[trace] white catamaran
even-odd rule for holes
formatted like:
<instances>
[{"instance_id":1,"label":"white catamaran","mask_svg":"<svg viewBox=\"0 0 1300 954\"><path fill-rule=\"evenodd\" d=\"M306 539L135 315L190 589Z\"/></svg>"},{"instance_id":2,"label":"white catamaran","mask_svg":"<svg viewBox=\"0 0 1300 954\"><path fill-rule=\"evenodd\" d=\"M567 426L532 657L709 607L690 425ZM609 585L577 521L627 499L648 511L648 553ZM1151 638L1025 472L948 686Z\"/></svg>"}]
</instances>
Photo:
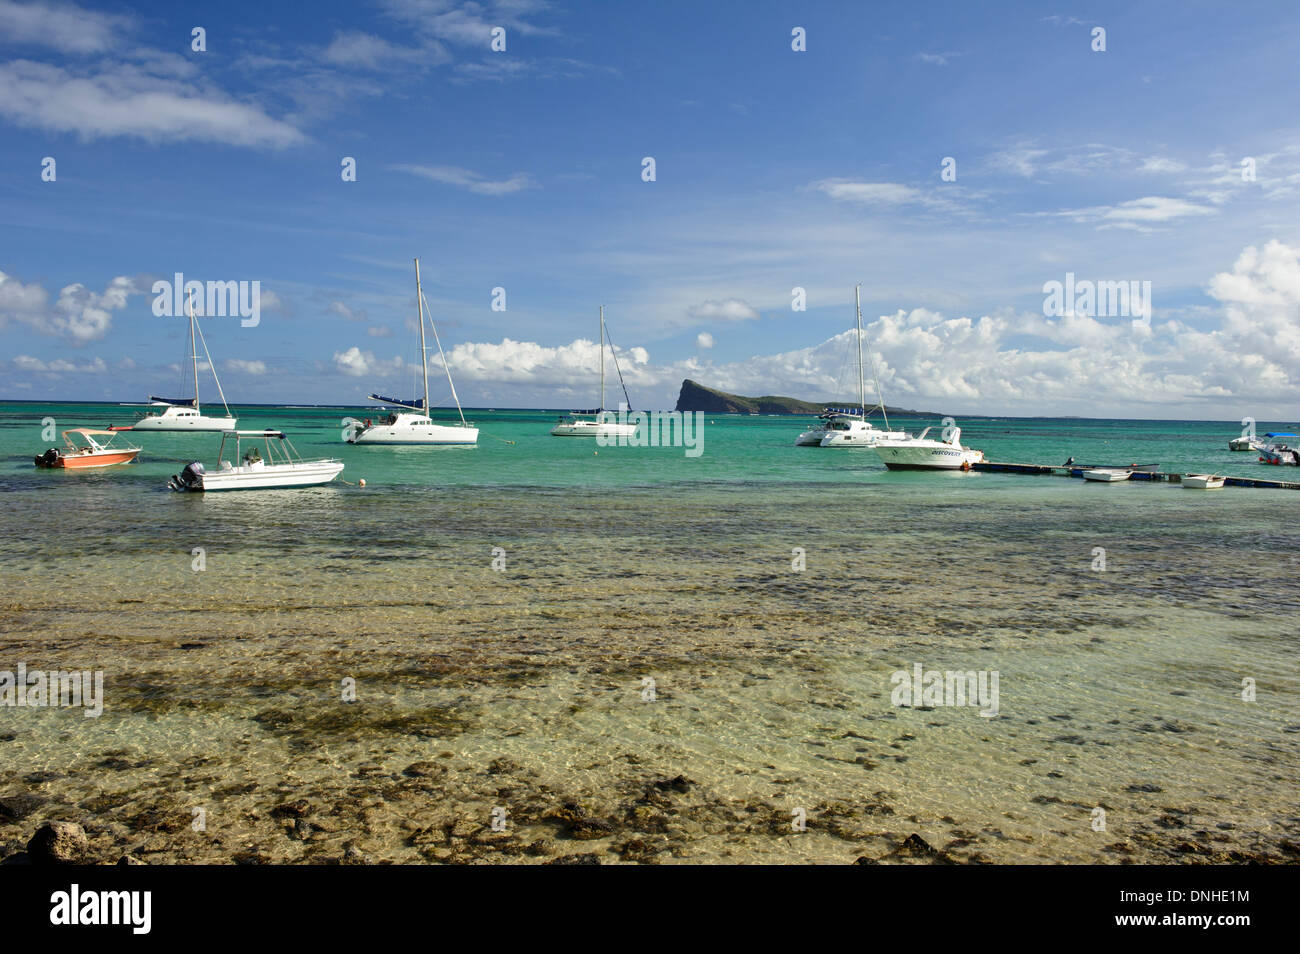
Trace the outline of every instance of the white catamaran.
<instances>
[{"instance_id":1,"label":"white catamaran","mask_svg":"<svg viewBox=\"0 0 1300 954\"><path fill-rule=\"evenodd\" d=\"M636 434L637 424L618 421L614 412L605 409L605 353L606 331L602 305L600 311L599 363L600 375L600 402L597 408L587 411L575 411L561 418L550 432L552 436L597 437L631 437ZM610 340L610 349L617 367L617 355ZM630 407L630 401L624 384L624 394ZM622 384L621 368L618 376Z\"/></svg>"},{"instance_id":2,"label":"white catamaran","mask_svg":"<svg viewBox=\"0 0 1300 954\"><path fill-rule=\"evenodd\" d=\"M827 408L818 418L823 422L801 433L795 442L796 446L845 447L870 447L882 440L908 440L907 432L890 430L873 356L871 364L878 402L885 429L876 428L867 418L867 413L863 357L864 338L860 302L860 283L854 287L857 319L857 359L859 382L859 406L855 408Z\"/></svg>"},{"instance_id":3,"label":"white catamaran","mask_svg":"<svg viewBox=\"0 0 1300 954\"><path fill-rule=\"evenodd\" d=\"M131 425L130 430L173 431L224 431L236 429L237 418L231 416L216 371L200 329L197 328L191 294L187 299L189 318L189 338L194 384L194 397L190 399L172 399L150 396L151 405L163 408L162 412L146 414ZM196 345L196 328L198 333L198 340L202 342L209 367L212 373L226 413L224 417L204 415L200 405L198 387L198 359Z\"/></svg>"},{"instance_id":4,"label":"white catamaran","mask_svg":"<svg viewBox=\"0 0 1300 954\"><path fill-rule=\"evenodd\" d=\"M429 321L461 422L434 422L428 414L430 406L424 317L426 308L417 258L415 262L420 333L420 353L423 376L423 398L403 401L373 393L368 396L373 400L400 409L376 421L350 418L344 422L348 428L346 439L350 444L389 444L476 445L479 429L466 421L454 385L430 310Z\"/></svg>"}]
</instances>

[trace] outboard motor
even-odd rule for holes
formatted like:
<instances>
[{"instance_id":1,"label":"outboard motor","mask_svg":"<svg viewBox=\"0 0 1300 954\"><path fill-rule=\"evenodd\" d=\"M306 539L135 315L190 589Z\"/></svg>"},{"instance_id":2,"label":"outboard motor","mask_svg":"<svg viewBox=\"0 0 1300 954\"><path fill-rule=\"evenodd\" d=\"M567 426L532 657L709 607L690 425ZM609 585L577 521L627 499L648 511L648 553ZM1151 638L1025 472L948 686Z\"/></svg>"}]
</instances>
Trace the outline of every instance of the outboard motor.
<instances>
[{"instance_id":1,"label":"outboard motor","mask_svg":"<svg viewBox=\"0 0 1300 954\"><path fill-rule=\"evenodd\" d=\"M174 490L181 491L201 489L201 479L205 472L204 465L200 462L191 462L178 475L174 475L169 482L169 487Z\"/></svg>"},{"instance_id":2,"label":"outboard motor","mask_svg":"<svg viewBox=\"0 0 1300 954\"><path fill-rule=\"evenodd\" d=\"M43 454L35 457L35 465L38 467L53 468L56 464L62 453L56 448L51 447Z\"/></svg>"}]
</instances>

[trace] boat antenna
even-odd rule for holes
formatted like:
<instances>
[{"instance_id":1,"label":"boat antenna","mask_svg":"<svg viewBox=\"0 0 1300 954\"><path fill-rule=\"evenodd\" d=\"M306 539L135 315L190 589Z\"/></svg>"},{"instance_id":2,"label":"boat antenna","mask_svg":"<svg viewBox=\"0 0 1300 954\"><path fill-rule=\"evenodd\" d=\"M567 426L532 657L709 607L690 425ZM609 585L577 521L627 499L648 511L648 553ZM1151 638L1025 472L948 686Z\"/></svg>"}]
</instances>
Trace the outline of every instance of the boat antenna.
<instances>
[{"instance_id":1,"label":"boat antenna","mask_svg":"<svg viewBox=\"0 0 1300 954\"><path fill-rule=\"evenodd\" d=\"M199 339L202 344L209 367L213 374L214 380L227 417L230 417L230 411L212 359L206 345L206 340L199 326L195 323L191 299L190 310L191 324L192 330L197 329ZM195 403L196 411L199 407L197 384L197 355L195 355Z\"/></svg>"},{"instance_id":2,"label":"boat antenna","mask_svg":"<svg viewBox=\"0 0 1300 954\"><path fill-rule=\"evenodd\" d=\"M431 311L428 307L421 290L420 297L424 309L430 311L429 324L433 332L448 381L453 399L454 399L463 425L468 426L453 382L448 363L441 345ZM429 413L428 404L427 377L427 363L426 361L425 392L426 413Z\"/></svg>"},{"instance_id":3,"label":"boat antenna","mask_svg":"<svg viewBox=\"0 0 1300 954\"><path fill-rule=\"evenodd\" d=\"M629 412L632 410L632 405L621 370L617 357L617 352L613 344L612 339L607 330L607 327L602 327L609 344L610 352L613 358ZM602 345L602 356L603 354L603 343Z\"/></svg>"},{"instance_id":4,"label":"boat antenna","mask_svg":"<svg viewBox=\"0 0 1300 954\"><path fill-rule=\"evenodd\" d=\"M881 390L874 357L868 340L866 345L868 357L870 362L879 406L886 430L890 428ZM855 290L855 298L857 302L857 309L860 347L864 339L861 328L861 316L859 283Z\"/></svg>"},{"instance_id":5,"label":"boat antenna","mask_svg":"<svg viewBox=\"0 0 1300 954\"><path fill-rule=\"evenodd\" d=\"M419 311L419 322L421 361L423 376L423 408L426 415L431 413L429 397L427 366L427 355L424 330L423 308L424 298L422 290L419 267L419 258L414 259L417 282L417 307Z\"/></svg>"}]
</instances>

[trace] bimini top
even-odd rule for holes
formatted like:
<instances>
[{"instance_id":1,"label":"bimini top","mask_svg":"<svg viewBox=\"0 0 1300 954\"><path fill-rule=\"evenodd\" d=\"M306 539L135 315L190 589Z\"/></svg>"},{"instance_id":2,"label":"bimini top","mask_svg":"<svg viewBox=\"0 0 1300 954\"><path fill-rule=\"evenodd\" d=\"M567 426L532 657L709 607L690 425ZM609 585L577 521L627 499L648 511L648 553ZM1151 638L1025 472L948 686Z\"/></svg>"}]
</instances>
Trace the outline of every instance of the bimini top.
<instances>
[{"instance_id":1,"label":"bimini top","mask_svg":"<svg viewBox=\"0 0 1300 954\"><path fill-rule=\"evenodd\" d=\"M1267 438L1294 438L1292 439L1300 438L1299 434L1287 432L1271 432L1264 435Z\"/></svg>"},{"instance_id":2,"label":"bimini top","mask_svg":"<svg viewBox=\"0 0 1300 954\"><path fill-rule=\"evenodd\" d=\"M150 395L149 399L151 403L182 407L195 407L196 398L180 399L172 399Z\"/></svg>"},{"instance_id":3,"label":"bimini top","mask_svg":"<svg viewBox=\"0 0 1300 954\"><path fill-rule=\"evenodd\" d=\"M826 407L823 413L827 415L837 415L864 416L864 411L860 408L856 408Z\"/></svg>"},{"instance_id":4,"label":"bimini top","mask_svg":"<svg viewBox=\"0 0 1300 954\"><path fill-rule=\"evenodd\" d=\"M423 398L419 398L407 400L400 400L373 393L369 395L369 399L390 405L416 411L426 411Z\"/></svg>"},{"instance_id":5,"label":"bimini top","mask_svg":"<svg viewBox=\"0 0 1300 954\"><path fill-rule=\"evenodd\" d=\"M282 439L286 438L285 432L277 430L225 430L222 434L227 436L248 437L274 437Z\"/></svg>"},{"instance_id":6,"label":"bimini top","mask_svg":"<svg viewBox=\"0 0 1300 954\"><path fill-rule=\"evenodd\" d=\"M81 428L63 430L62 435L74 434L112 436L116 436L118 432L111 430Z\"/></svg>"}]
</instances>

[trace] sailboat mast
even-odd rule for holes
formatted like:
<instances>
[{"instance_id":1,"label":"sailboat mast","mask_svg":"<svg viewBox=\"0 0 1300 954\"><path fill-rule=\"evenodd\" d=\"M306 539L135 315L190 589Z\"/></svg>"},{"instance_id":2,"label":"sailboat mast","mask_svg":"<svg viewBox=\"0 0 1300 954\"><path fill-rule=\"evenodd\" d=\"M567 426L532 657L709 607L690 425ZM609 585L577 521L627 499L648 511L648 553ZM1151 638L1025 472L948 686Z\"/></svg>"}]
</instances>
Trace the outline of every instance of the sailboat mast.
<instances>
[{"instance_id":1,"label":"sailboat mast","mask_svg":"<svg viewBox=\"0 0 1300 954\"><path fill-rule=\"evenodd\" d=\"M881 389L874 356L868 343L867 348L868 357L871 363L873 377L878 403L886 431L890 427ZM855 289L855 297L857 301L857 312L859 343L859 368L861 377L861 351L863 339L860 303L860 283ZM863 402L864 418L865 416L865 397Z\"/></svg>"},{"instance_id":2,"label":"sailboat mast","mask_svg":"<svg viewBox=\"0 0 1300 954\"><path fill-rule=\"evenodd\" d=\"M425 340L425 332L423 318L423 299L418 258L414 259L417 282L417 306L419 310L419 320L421 361L423 376L423 410L427 416L430 412L430 408L427 365L427 356Z\"/></svg>"},{"instance_id":3,"label":"sailboat mast","mask_svg":"<svg viewBox=\"0 0 1300 954\"><path fill-rule=\"evenodd\" d=\"M189 315L189 330L194 386L194 406L196 410L201 410L198 387L197 356L195 337L195 318L192 300L193 296L192 291L187 297L187 303Z\"/></svg>"},{"instance_id":4,"label":"sailboat mast","mask_svg":"<svg viewBox=\"0 0 1300 954\"><path fill-rule=\"evenodd\" d=\"M865 421L866 417L865 400L865 386L863 368L862 343L862 322L860 302L860 282L855 287L855 301L857 317L857 338L859 385L859 402Z\"/></svg>"},{"instance_id":5,"label":"sailboat mast","mask_svg":"<svg viewBox=\"0 0 1300 954\"><path fill-rule=\"evenodd\" d=\"M605 368L604 331L603 304L600 308L600 336L599 340L600 358L600 398L598 410L604 411L605 393Z\"/></svg>"}]
</instances>

